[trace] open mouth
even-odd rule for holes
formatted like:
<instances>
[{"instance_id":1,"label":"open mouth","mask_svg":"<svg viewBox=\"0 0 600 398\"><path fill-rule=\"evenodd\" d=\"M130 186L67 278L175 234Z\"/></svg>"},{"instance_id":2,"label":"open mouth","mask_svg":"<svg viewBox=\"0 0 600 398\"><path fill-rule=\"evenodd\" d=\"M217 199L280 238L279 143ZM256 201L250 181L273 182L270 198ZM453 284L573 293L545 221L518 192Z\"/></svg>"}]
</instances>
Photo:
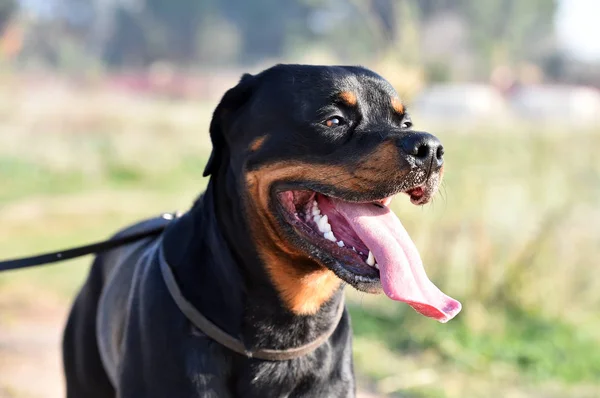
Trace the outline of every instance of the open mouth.
<instances>
[{"instance_id":1,"label":"open mouth","mask_svg":"<svg viewBox=\"0 0 600 398\"><path fill-rule=\"evenodd\" d=\"M343 280L360 290L371 293L383 291L391 299L408 303L418 312L441 322L446 322L454 317L461 309L460 303L441 292L427 277L418 251L398 218L389 208L392 197L361 203L346 201L306 189L279 191L278 197L284 219L293 229L305 246L309 247L309 255L320 259ZM413 203L420 204L426 193L422 186L404 192L409 194Z\"/></svg>"}]
</instances>

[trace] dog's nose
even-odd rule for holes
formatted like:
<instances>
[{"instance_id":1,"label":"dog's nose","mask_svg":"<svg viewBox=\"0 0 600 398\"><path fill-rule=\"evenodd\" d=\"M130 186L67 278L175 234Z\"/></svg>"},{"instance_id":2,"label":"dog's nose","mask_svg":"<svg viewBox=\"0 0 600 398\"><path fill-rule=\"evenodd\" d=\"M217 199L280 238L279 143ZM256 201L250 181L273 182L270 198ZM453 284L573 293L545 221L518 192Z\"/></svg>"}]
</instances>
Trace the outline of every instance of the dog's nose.
<instances>
[{"instance_id":1,"label":"dog's nose","mask_svg":"<svg viewBox=\"0 0 600 398\"><path fill-rule=\"evenodd\" d=\"M444 150L440 141L434 136L432 134L420 132L414 132L404 137L401 141L401 147L405 154L415 159L415 163L419 166L423 166L427 167L431 164L434 169L440 168L443 164L443 158Z\"/></svg>"}]
</instances>

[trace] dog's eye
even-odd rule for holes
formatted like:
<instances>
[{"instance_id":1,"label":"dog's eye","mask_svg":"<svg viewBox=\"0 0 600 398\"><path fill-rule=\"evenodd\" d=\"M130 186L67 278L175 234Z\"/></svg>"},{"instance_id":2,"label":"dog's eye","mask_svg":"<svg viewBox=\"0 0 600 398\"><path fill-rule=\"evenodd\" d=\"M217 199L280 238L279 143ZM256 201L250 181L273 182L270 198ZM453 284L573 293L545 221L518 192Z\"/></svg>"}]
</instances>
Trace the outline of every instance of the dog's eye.
<instances>
[{"instance_id":1,"label":"dog's eye","mask_svg":"<svg viewBox=\"0 0 600 398\"><path fill-rule=\"evenodd\" d=\"M337 117L332 117L326 120L324 123L327 127L336 127L342 125L344 122L344 120L340 117L335 116Z\"/></svg>"},{"instance_id":2,"label":"dog's eye","mask_svg":"<svg viewBox=\"0 0 600 398\"><path fill-rule=\"evenodd\" d=\"M401 125L401 128L404 129L408 129L412 127L413 125L412 121L410 120L404 120Z\"/></svg>"}]
</instances>

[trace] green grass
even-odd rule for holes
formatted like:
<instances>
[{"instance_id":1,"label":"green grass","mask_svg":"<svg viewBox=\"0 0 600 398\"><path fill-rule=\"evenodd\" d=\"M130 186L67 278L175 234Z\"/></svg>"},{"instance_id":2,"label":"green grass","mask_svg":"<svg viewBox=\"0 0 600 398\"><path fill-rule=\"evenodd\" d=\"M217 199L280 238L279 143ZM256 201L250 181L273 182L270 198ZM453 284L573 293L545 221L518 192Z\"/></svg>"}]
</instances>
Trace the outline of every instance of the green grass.
<instances>
[{"instance_id":1,"label":"green grass","mask_svg":"<svg viewBox=\"0 0 600 398\"><path fill-rule=\"evenodd\" d=\"M596 159L600 141L600 130L574 133L538 129L533 126L480 126L469 131L436 130L446 149L445 185L432 204L415 208L404 198L395 199L393 207L419 247L430 278L447 293L463 302L463 313L444 326L418 315L406 306L383 298L348 292L355 335L355 365L365 384L383 393L408 397L487 397L492 396L600 397L600 286L596 271L600 258L600 162ZM165 211L187 208L207 182L201 176L209 151L208 128L210 105L139 100L116 106L97 93L74 93L44 113L26 104L38 98L21 98L24 106L13 109L14 104L0 98L0 113L9 117L0 131L0 257L4 258L62 248L103 238L127 223ZM59 265L0 275L0 298L34 290L40 293L31 300L52 296L67 304L85 278L89 257ZM88 97L90 103L81 111L73 105Z\"/></svg>"}]
</instances>

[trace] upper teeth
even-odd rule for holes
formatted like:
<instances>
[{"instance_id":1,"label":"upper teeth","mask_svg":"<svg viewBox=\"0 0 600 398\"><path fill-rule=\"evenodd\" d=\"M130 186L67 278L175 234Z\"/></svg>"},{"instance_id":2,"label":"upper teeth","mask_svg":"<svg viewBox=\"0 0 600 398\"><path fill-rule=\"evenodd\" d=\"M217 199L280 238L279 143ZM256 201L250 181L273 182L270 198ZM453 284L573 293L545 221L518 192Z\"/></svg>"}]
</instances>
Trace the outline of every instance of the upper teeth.
<instances>
[{"instance_id":1,"label":"upper teeth","mask_svg":"<svg viewBox=\"0 0 600 398\"><path fill-rule=\"evenodd\" d=\"M332 231L331 226L328 221L328 215L320 215L320 210L316 201L313 201L312 208L313 219L317 226L319 230L323 235L327 239L333 242L337 242L335 236ZM338 247L340 245L338 242Z\"/></svg>"},{"instance_id":2,"label":"upper teeth","mask_svg":"<svg viewBox=\"0 0 600 398\"><path fill-rule=\"evenodd\" d=\"M334 235L333 232L329 231L329 232L324 233L324 237L329 240L333 242L336 242L337 240Z\"/></svg>"},{"instance_id":3,"label":"upper teeth","mask_svg":"<svg viewBox=\"0 0 600 398\"><path fill-rule=\"evenodd\" d=\"M326 215L321 216L316 222L320 232L325 233L329 232L331 231L331 227L329 223L328 222L328 216ZM315 218L319 217L320 216L315 216Z\"/></svg>"},{"instance_id":4,"label":"upper teeth","mask_svg":"<svg viewBox=\"0 0 600 398\"><path fill-rule=\"evenodd\" d=\"M314 216L320 215L320 210L316 201L313 201L312 214Z\"/></svg>"},{"instance_id":5,"label":"upper teeth","mask_svg":"<svg viewBox=\"0 0 600 398\"><path fill-rule=\"evenodd\" d=\"M322 215L318 205L317 201L313 201L312 206L311 213L313 217L313 221L316 223L319 230L323 235L325 239L334 242L340 247L344 247L346 245L342 240L338 241L332 231L331 225L329 224L328 215ZM366 262L368 265L379 269L379 265L375 261L373 253L369 250L368 256ZM352 247L352 250L356 251L355 247ZM364 253L360 252L361 256Z\"/></svg>"}]
</instances>

